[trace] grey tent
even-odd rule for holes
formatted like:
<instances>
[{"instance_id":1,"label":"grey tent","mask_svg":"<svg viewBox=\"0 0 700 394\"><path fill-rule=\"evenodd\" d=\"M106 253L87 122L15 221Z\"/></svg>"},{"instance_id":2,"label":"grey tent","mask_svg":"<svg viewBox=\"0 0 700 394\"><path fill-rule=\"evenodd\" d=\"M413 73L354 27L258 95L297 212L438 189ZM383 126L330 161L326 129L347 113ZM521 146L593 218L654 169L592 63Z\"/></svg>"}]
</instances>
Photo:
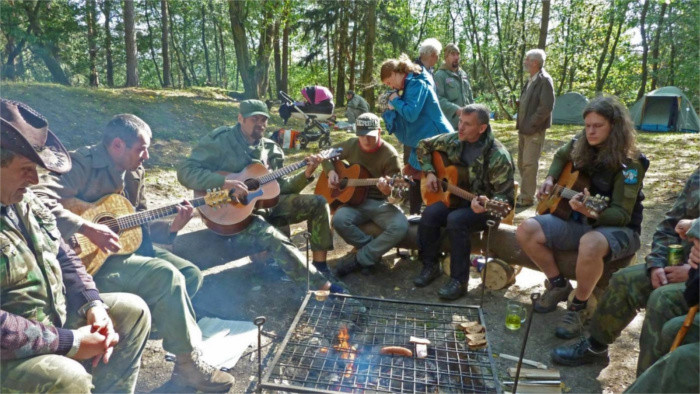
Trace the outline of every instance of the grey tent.
<instances>
[{"instance_id":1,"label":"grey tent","mask_svg":"<svg viewBox=\"0 0 700 394\"><path fill-rule=\"evenodd\" d=\"M582 115L585 107L589 101L584 96L579 93L573 92L568 92L556 98L552 114L552 124L560 124L583 125L584 123Z\"/></svg>"},{"instance_id":2,"label":"grey tent","mask_svg":"<svg viewBox=\"0 0 700 394\"><path fill-rule=\"evenodd\" d=\"M685 132L700 132L700 121L688 98L677 87L667 86L648 93L634 104L630 110L630 112L636 128L643 131L664 132L676 131Z\"/></svg>"}]
</instances>

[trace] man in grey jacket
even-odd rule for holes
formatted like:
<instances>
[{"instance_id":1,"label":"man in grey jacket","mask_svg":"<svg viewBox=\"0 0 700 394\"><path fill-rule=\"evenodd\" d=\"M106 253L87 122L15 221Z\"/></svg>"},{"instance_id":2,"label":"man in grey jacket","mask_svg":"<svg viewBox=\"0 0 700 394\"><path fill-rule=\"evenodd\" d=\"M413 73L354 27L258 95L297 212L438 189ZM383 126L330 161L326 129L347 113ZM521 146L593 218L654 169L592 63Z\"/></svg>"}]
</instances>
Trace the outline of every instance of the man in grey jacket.
<instances>
[{"instance_id":1,"label":"man in grey jacket","mask_svg":"<svg viewBox=\"0 0 700 394\"><path fill-rule=\"evenodd\" d=\"M552 126L552 120L551 116L554 105L554 92L552 78L543 68L546 57L545 51L538 49L533 49L527 52L523 65L525 70L529 72L530 76L522 91L520 98L516 126L519 132L518 158L517 163L521 178L520 193L517 200L517 204L522 207L533 205L537 182L538 162L543 146L546 129Z\"/></svg>"}]
</instances>

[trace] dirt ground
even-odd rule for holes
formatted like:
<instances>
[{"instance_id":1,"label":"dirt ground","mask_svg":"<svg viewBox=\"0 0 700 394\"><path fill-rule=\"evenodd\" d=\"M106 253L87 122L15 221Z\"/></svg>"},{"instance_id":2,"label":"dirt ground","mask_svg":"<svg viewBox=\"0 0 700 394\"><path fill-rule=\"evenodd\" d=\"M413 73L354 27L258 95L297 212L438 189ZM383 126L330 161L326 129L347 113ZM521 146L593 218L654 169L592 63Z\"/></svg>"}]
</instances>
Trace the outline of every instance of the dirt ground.
<instances>
[{"instance_id":1,"label":"dirt ground","mask_svg":"<svg viewBox=\"0 0 700 394\"><path fill-rule=\"evenodd\" d=\"M184 250L192 251L192 260L202 268L205 276L204 285L193 301L199 319L208 316L226 319L251 321L258 316L265 316L267 321L263 328L262 346L263 366L271 362L296 314L305 295L306 288L298 286L284 278L284 273L277 267L252 262L249 258L228 261L219 251L199 245L187 245ZM542 362L561 371L564 392L593 392L616 393L622 391L633 382L639 348L638 339L644 312L640 314L610 348L610 361L609 365L597 364L574 368L554 366L549 358L549 349L566 342L555 337L552 328L564 313L563 302L557 311L547 314L535 314L524 358ZM506 370L517 363L498 358L499 353L519 355L525 329L512 332L504 327L505 308L508 301L514 300L528 306L530 293L544 291L544 274L524 268L512 286L503 290L485 293L484 312L492 352L495 358L500 381L508 380ZM391 299L402 299L438 303L437 290L447 278L442 278L425 288L415 288L411 280L420 272L420 262L413 257L399 258L393 249L384 257L383 264L369 275L354 273L343 279L353 294ZM144 354L137 392L192 392L190 388L180 387L170 380L174 363L166 361L160 340L150 340ZM257 349L251 346L230 373L237 379L232 393L252 392L256 389L258 368ZM644 256L649 251L653 229L670 205L670 201L666 204L656 204L645 208L641 250L638 256ZM468 296L453 302L478 305L480 294L480 280L476 272L472 272ZM336 236L335 249L329 256L330 265L350 250L349 246ZM305 225L292 226L292 239L303 249L303 239L297 234L305 229ZM181 235L204 228L200 219L195 217ZM534 214L534 208L518 211L516 224ZM152 198L162 200L164 191L152 188ZM173 174L158 174L161 180ZM167 195L169 200L180 196ZM638 257L638 263L643 263L643 257Z\"/></svg>"}]
</instances>

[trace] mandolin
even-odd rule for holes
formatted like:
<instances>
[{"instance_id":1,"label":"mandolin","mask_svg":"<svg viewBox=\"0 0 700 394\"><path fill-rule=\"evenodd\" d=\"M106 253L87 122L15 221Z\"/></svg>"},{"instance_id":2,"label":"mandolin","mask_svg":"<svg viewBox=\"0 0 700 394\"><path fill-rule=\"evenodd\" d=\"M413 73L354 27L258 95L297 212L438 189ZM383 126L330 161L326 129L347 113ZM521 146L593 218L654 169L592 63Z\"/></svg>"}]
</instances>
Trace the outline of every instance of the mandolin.
<instances>
[{"instance_id":1,"label":"mandolin","mask_svg":"<svg viewBox=\"0 0 700 394\"><path fill-rule=\"evenodd\" d=\"M103 224L119 236L120 250L116 252L103 252L86 237L81 234L74 234L68 241L85 266L89 274L94 275L111 255L125 255L133 253L140 247L142 240L142 232L141 225L162 218L176 214L179 203L155 209L137 212L129 200L120 194L111 194L103 197L94 203L90 203L74 198L61 201L65 208L91 222ZM189 201L193 207L209 206L214 207L232 201L228 191L212 191L203 196Z\"/></svg>"},{"instance_id":2,"label":"mandolin","mask_svg":"<svg viewBox=\"0 0 700 394\"><path fill-rule=\"evenodd\" d=\"M590 181L587 176L579 171L573 171L573 166L571 162L568 162L563 169L556 183L550 193L543 198L538 204L536 210L540 215L549 213L565 220L571 215L572 210L567 200L569 200L581 192L590 185ZM609 198L598 195L584 197L582 202L593 216L595 217L608 206Z\"/></svg>"},{"instance_id":3,"label":"mandolin","mask_svg":"<svg viewBox=\"0 0 700 394\"><path fill-rule=\"evenodd\" d=\"M233 235L245 229L250 223L252 219L251 213L256 209L274 207L279 200L280 186L276 180L281 177L306 166L307 162L303 160L271 172L263 165L259 163L252 163L239 173L217 172L225 176L227 180L238 180L244 183L248 189L248 194L244 200L233 199L229 203L215 207L207 206L200 206L199 211L206 226L213 231L221 235ZM321 151L320 156L327 160L338 157L342 152L342 148L334 148ZM205 191L194 191L195 197L203 195Z\"/></svg>"}]
</instances>

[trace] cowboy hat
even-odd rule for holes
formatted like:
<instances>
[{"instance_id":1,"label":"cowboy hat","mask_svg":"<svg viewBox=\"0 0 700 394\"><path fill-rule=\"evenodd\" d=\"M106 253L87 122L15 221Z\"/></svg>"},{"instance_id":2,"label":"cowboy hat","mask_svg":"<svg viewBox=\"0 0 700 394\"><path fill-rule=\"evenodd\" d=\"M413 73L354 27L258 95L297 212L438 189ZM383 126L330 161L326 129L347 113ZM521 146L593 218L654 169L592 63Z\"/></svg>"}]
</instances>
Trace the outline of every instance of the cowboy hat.
<instances>
[{"instance_id":1,"label":"cowboy hat","mask_svg":"<svg viewBox=\"0 0 700 394\"><path fill-rule=\"evenodd\" d=\"M71 159L65 148L54 133L49 130L47 120L33 109L23 103L4 99L0 99L0 145L3 150L7 149L25 157L33 162L50 171L61 173L68 172L71 168Z\"/></svg>"}]
</instances>

